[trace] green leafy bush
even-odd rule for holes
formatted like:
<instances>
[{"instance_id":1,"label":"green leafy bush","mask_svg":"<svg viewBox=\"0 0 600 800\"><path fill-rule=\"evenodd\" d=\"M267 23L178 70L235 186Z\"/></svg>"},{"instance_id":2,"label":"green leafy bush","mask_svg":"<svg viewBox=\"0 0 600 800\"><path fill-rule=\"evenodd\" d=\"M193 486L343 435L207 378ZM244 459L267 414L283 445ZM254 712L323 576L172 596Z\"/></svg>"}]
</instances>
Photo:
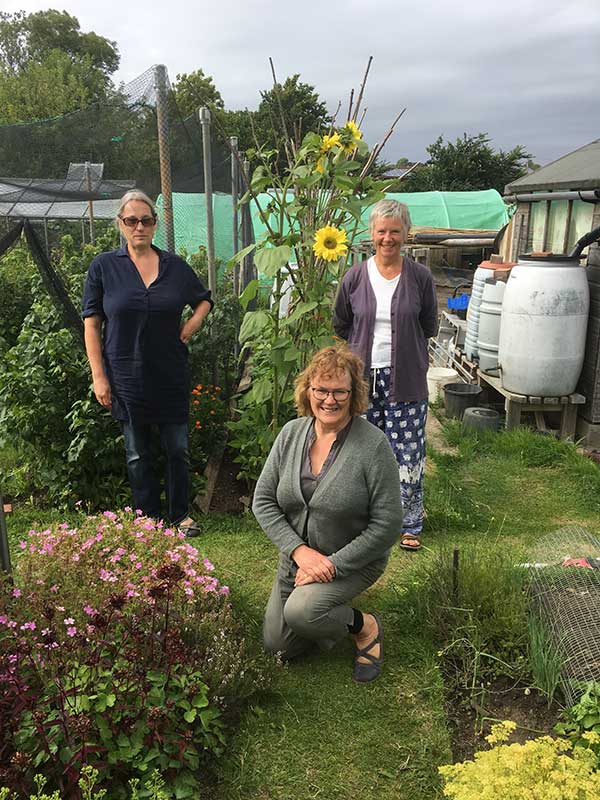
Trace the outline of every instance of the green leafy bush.
<instances>
[{"instance_id":1,"label":"green leafy bush","mask_svg":"<svg viewBox=\"0 0 600 800\"><path fill-rule=\"evenodd\" d=\"M563 712L563 720L555 726L555 731L559 734L568 738L575 747L590 747L600 759L600 682L589 681L578 703Z\"/></svg>"},{"instance_id":2,"label":"green leafy bush","mask_svg":"<svg viewBox=\"0 0 600 800\"><path fill-rule=\"evenodd\" d=\"M32 303L32 279L36 273L36 269L27 251L22 246L16 246L2 257L0 261L0 355L15 344L23 321Z\"/></svg>"},{"instance_id":3,"label":"green leafy bush","mask_svg":"<svg viewBox=\"0 0 600 800\"><path fill-rule=\"evenodd\" d=\"M11 481L10 473L4 490L16 494L21 490L24 476L30 492L40 493L54 504L74 504L79 498L96 506L125 500L127 490L126 477L120 432L114 421L98 404L92 394L89 369L82 343L75 332L62 327L62 318L37 277L33 282L35 300L23 323L16 344L4 354L3 369L0 373L0 445L14 445L20 450L19 480ZM95 247L88 245L81 250L76 250L71 237L62 238L62 247L58 267L76 307L80 307L83 282L90 262L96 254L115 245L111 239L99 239Z\"/></svg>"},{"instance_id":4,"label":"green leafy bush","mask_svg":"<svg viewBox=\"0 0 600 800\"><path fill-rule=\"evenodd\" d=\"M99 771L99 786L107 790L107 798L125 798L128 781L136 777L143 788L155 769L159 770L178 798L198 797L199 771L224 750L226 723L234 719L240 704L268 681L267 659L248 647L228 599L229 590L214 577L212 563L200 559L196 550L177 532L127 510L121 515L111 512L85 519L78 529L63 522L42 531L32 530L19 544L16 586L6 581L0 599L0 725L5 735L0 747L0 782L25 796L31 790L33 777L40 769L53 787L71 797L86 764Z\"/></svg>"}]
</instances>

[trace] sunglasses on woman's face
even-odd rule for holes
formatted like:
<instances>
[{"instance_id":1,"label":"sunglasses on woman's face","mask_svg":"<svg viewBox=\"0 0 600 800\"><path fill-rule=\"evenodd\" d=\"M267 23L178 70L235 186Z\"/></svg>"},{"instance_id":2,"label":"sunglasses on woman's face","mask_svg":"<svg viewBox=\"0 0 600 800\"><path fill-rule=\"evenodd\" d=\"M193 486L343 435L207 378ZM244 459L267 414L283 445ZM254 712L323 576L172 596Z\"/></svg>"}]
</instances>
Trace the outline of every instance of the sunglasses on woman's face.
<instances>
[{"instance_id":1,"label":"sunglasses on woman's face","mask_svg":"<svg viewBox=\"0 0 600 800\"><path fill-rule=\"evenodd\" d=\"M143 227L153 227L156 223L156 218L152 216L147 216L140 218L133 216L128 216L126 217L119 217L125 226L129 228L136 228L139 223L141 223Z\"/></svg>"}]
</instances>

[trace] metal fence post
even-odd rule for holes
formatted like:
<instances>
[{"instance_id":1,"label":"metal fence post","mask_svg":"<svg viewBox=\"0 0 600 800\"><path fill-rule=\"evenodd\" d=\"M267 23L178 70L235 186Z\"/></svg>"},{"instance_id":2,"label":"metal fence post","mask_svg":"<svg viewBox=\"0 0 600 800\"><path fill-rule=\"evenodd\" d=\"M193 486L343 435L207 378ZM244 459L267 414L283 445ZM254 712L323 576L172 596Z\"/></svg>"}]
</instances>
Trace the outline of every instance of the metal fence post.
<instances>
[{"instance_id":1,"label":"metal fence post","mask_svg":"<svg viewBox=\"0 0 600 800\"><path fill-rule=\"evenodd\" d=\"M239 249L239 237L238 200L239 177L238 170L238 137L230 136L231 154L231 169L232 203L233 249L234 255ZM236 297L240 295L240 267L238 262L234 265L233 280L233 290Z\"/></svg>"},{"instance_id":2,"label":"metal fence post","mask_svg":"<svg viewBox=\"0 0 600 800\"><path fill-rule=\"evenodd\" d=\"M211 127L211 116L210 111L207 107L203 107L198 110L202 131L204 170L205 198L206 206L207 245L208 277L209 287L214 300L216 296L216 272L214 250L214 229L212 185Z\"/></svg>"},{"instance_id":3,"label":"metal fence post","mask_svg":"<svg viewBox=\"0 0 600 800\"><path fill-rule=\"evenodd\" d=\"M172 196L171 166L169 142L168 101L167 82L167 71L165 65L155 65L155 80L157 123L162 198L163 206L163 222L165 229L168 251L175 252L175 245Z\"/></svg>"}]
</instances>

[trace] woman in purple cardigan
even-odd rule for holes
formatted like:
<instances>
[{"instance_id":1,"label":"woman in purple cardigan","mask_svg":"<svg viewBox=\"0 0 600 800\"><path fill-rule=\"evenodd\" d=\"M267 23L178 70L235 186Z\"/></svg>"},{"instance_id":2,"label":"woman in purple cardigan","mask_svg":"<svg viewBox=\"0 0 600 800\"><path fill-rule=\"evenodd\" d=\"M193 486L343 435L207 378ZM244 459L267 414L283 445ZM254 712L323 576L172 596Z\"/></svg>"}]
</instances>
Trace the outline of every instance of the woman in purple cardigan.
<instances>
[{"instance_id":1,"label":"woman in purple cardigan","mask_svg":"<svg viewBox=\"0 0 600 800\"><path fill-rule=\"evenodd\" d=\"M394 452L399 468L404 515L400 546L410 550L419 550L423 521L423 480L425 460L425 429L428 396L426 376L428 368L427 339L437 332L437 305L434 280L428 268L400 253L411 224L408 207L392 199L375 203L370 215L370 230L375 249L375 256L350 268L342 280L334 308L334 330L362 358L371 388L371 396L367 419L385 432Z\"/></svg>"}]
</instances>

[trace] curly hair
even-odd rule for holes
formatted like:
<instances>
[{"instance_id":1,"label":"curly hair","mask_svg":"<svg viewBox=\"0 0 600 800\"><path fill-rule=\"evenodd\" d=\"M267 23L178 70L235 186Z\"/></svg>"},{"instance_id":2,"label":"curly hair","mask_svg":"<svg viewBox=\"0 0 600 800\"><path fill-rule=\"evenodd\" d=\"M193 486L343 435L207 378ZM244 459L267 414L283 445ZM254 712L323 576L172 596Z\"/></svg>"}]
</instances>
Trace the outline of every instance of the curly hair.
<instances>
[{"instance_id":1,"label":"curly hair","mask_svg":"<svg viewBox=\"0 0 600 800\"><path fill-rule=\"evenodd\" d=\"M309 391L313 379L317 376L330 378L340 372L347 372L351 377L350 416L358 416L367 410L369 402L369 387L364 378L364 366L360 357L351 351L347 344L341 343L320 349L313 357L308 365L297 377L295 383L295 400L298 416L313 416L310 402Z\"/></svg>"}]
</instances>

